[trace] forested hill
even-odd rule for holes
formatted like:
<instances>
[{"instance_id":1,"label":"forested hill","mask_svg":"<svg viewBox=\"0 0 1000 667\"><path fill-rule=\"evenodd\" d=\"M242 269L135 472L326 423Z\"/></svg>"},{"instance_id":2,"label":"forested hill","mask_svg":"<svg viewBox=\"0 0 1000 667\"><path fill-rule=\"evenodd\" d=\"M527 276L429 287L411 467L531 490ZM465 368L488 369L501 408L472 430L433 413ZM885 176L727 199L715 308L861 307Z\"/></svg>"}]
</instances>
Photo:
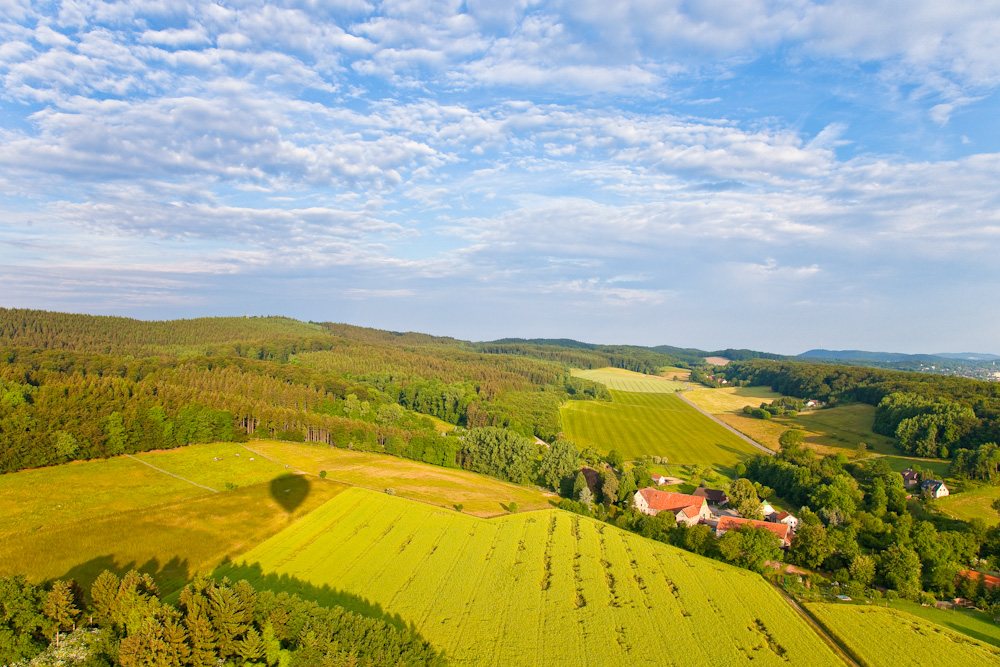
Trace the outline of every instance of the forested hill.
<instances>
[{"instance_id":1,"label":"forested hill","mask_svg":"<svg viewBox=\"0 0 1000 667\"><path fill-rule=\"evenodd\" d=\"M679 360L650 350L611 347L581 350L546 345L477 343L416 333L398 333L334 323L305 323L282 317L208 318L162 322L0 308L0 472L205 441L267 436L378 450L444 465L456 465L462 457L460 440L441 435L423 414L466 428L499 426L520 434L552 440L560 430L559 407L566 399L608 399L605 386L570 375L570 368L614 366L650 372Z\"/></svg>"},{"instance_id":2,"label":"forested hill","mask_svg":"<svg viewBox=\"0 0 1000 667\"><path fill-rule=\"evenodd\" d=\"M965 378L844 365L764 360L735 361L726 366L723 374L726 379L757 385L766 385L783 394L835 403L844 400L862 402L877 406L874 431L895 438L903 451L921 456L950 458L962 449L973 451L987 444L1000 442L1000 384Z\"/></svg>"}]
</instances>

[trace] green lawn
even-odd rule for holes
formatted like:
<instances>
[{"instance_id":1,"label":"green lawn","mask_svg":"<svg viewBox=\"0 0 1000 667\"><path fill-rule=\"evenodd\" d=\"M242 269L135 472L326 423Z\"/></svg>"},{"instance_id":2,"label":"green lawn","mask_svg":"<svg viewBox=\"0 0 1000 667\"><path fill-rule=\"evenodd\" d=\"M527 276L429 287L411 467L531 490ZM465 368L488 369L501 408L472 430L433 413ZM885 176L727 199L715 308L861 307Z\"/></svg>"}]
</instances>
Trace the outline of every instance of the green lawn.
<instances>
[{"instance_id":1,"label":"green lawn","mask_svg":"<svg viewBox=\"0 0 1000 667\"><path fill-rule=\"evenodd\" d=\"M983 667L1000 664L1000 649L904 612L883 607L836 603L814 603L807 606L833 636L844 645L854 657L867 667L925 667L929 665L964 667Z\"/></svg>"},{"instance_id":2,"label":"green lawn","mask_svg":"<svg viewBox=\"0 0 1000 667\"><path fill-rule=\"evenodd\" d=\"M970 520L974 518L980 518L990 525L994 525L1000 522L1000 516L990 505L995 499L1000 498L1000 487L994 486L983 486L978 488L960 493L956 493L934 501L936 507L943 513L964 521Z\"/></svg>"},{"instance_id":3,"label":"green lawn","mask_svg":"<svg viewBox=\"0 0 1000 667\"><path fill-rule=\"evenodd\" d=\"M666 456L670 464L699 464L713 466L720 470L729 470L745 457L758 451L748 443L697 411L674 394L622 392L611 390L614 402L570 401L561 410L564 431L567 436L581 446L591 446L605 452L616 449L628 459L636 459L644 455Z\"/></svg>"},{"instance_id":4,"label":"green lawn","mask_svg":"<svg viewBox=\"0 0 1000 667\"><path fill-rule=\"evenodd\" d=\"M377 610L410 626L446 653L455 665L591 666L639 664L688 665L780 665L840 666L838 660L772 587L758 575L651 541L596 521L557 510L526 513L484 520L354 487L246 554L237 565L221 568L216 576L245 577L258 588L286 590L327 603L336 602L355 610Z\"/></svg>"},{"instance_id":5,"label":"green lawn","mask_svg":"<svg viewBox=\"0 0 1000 667\"><path fill-rule=\"evenodd\" d=\"M983 642L1000 647L1000 626L985 613L971 610L945 610L930 606L925 606L905 600L897 600L890 603L890 607L919 617L941 626L949 628Z\"/></svg>"},{"instance_id":6,"label":"green lawn","mask_svg":"<svg viewBox=\"0 0 1000 667\"><path fill-rule=\"evenodd\" d=\"M642 374L615 368L604 368L591 370L583 370L573 369L572 375L604 384L610 389L614 390L641 393L672 393L682 389L686 386L683 382L671 380L660 376Z\"/></svg>"}]
</instances>

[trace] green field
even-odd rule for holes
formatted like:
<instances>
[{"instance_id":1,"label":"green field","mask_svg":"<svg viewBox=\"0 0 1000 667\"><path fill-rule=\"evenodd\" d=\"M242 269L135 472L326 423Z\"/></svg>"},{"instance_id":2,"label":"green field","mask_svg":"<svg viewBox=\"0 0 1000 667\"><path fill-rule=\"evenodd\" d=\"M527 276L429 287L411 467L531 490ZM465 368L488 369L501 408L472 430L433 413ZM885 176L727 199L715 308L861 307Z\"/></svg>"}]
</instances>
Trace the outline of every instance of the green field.
<instances>
[{"instance_id":1,"label":"green field","mask_svg":"<svg viewBox=\"0 0 1000 667\"><path fill-rule=\"evenodd\" d=\"M1000 625L993 621L986 613L979 611L957 609L949 610L939 609L932 606L924 606L920 604L901 599L890 603L890 607L919 617L936 624L969 636L985 643L1000 647Z\"/></svg>"},{"instance_id":2,"label":"green field","mask_svg":"<svg viewBox=\"0 0 1000 667\"><path fill-rule=\"evenodd\" d=\"M553 509L484 520L354 487L245 555L243 564L219 570L231 578L247 577L255 586L296 592L315 599L377 610L413 627L460 665L515 665L522 666L658 664L663 665L839 665L838 660L772 587L757 575L663 545L586 518Z\"/></svg>"},{"instance_id":3,"label":"green field","mask_svg":"<svg viewBox=\"0 0 1000 667\"><path fill-rule=\"evenodd\" d=\"M991 508L991 504L996 498L1000 498L1000 487L994 486L983 486L969 491L953 494L934 501L937 508L945 514L964 521L968 521L974 518L982 519L989 525L996 525L1000 520L997 511Z\"/></svg>"},{"instance_id":4,"label":"green field","mask_svg":"<svg viewBox=\"0 0 1000 667\"><path fill-rule=\"evenodd\" d=\"M1000 648L980 642L925 620L897 610L880 607L848 604L819 603L806 605L825 627L864 667L922 667L933 665L972 667L996 665L1000 662Z\"/></svg>"},{"instance_id":5,"label":"green field","mask_svg":"<svg viewBox=\"0 0 1000 667\"><path fill-rule=\"evenodd\" d=\"M463 511L477 516L488 517L506 513L504 507L515 501L520 510L550 508L559 498L553 494L538 491L460 469L444 468L392 456L319 446L276 441L254 441L247 444L249 448L293 468L317 475L322 470L327 471L327 479L381 491L391 487L398 496L450 508L459 503L463 504Z\"/></svg>"},{"instance_id":6,"label":"green field","mask_svg":"<svg viewBox=\"0 0 1000 667\"><path fill-rule=\"evenodd\" d=\"M745 457L758 451L746 442L697 411L674 394L621 392L612 390L613 402L569 401L561 410L564 431L568 438L583 446L592 446L601 451L618 450L628 459L636 459L644 455L665 456L671 464L697 464L713 466L721 470L728 470Z\"/></svg>"},{"instance_id":7,"label":"green field","mask_svg":"<svg viewBox=\"0 0 1000 667\"><path fill-rule=\"evenodd\" d=\"M6 524L0 538L0 577L20 573L37 582L58 578L75 580L88 589L95 577L107 568L121 573L137 568L154 576L164 593L179 589L197 572L208 573L228 558L233 558L287 526L289 522L308 513L347 487L333 482L307 481L301 476L287 475L267 483L260 483L216 494L207 493L199 497L135 510L111 511L101 516L19 532L16 525ZM294 498L294 504L287 503L286 497Z\"/></svg>"},{"instance_id":8,"label":"green field","mask_svg":"<svg viewBox=\"0 0 1000 667\"><path fill-rule=\"evenodd\" d=\"M806 443L819 448L853 453L860 442L866 443L868 451L890 455L899 453L892 438L877 434L872 431L875 415L875 407L860 403L802 413L793 418L778 418L781 422L791 426L796 425L807 432Z\"/></svg>"},{"instance_id":9,"label":"green field","mask_svg":"<svg viewBox=\"0 0 1000 667\"><path fill-rule=\"evenodd\" d=\"M639 393L672 393L684 389L686 385L682 382L672 380L657 376L642 374L615 368L603 368L591 370L572 370L572 375L604 384L610 389L614 390ZM676 372L685 372L678 368Z\"/></svg>"},{"instance_id":10,"label":"green field","mask_svg":"<svg viewBox=\"0 0 1000 667\"><path fill-rule=\"evenodd\" d=\"M744 406L759 407L762 402L770 402L782 396L782 394L772 391L769 387L757 386L742 387L698 388L686 393L685 397L693 403L712 414L721 414L729 412L741 412Z\"/></svg>"}]
</instances>

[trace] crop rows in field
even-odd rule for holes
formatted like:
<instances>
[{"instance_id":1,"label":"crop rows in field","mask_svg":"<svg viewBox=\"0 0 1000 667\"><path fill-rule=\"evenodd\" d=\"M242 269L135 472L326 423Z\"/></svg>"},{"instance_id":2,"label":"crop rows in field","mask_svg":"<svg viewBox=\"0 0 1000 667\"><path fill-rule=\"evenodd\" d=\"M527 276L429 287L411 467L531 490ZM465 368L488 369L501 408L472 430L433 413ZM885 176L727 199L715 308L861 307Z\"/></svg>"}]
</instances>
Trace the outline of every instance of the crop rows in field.
<instances>
[{"instance_id":1,"label":"crop rows in field","mask_svg":"<svg viewBox=\"0 0 1000 667\"><path fill-rule=\"evenodd\" d=\"M621 369L608 368L588 370L573 370L572 375L604 384L610 389L640 393L672 393L684 389L685 383L667 379L662 377L646 375Z\"/></svg>"},{"instance_id":2,"label":"crop rows in field","mask_svg":"<svg viewBox=\"0 0 1000 667\"><path fill-rule=\"evenodd\" d=\"M280 581L280 588L320 597L328 590L353 598L361 608L377 608L409 624L461 665L721 665L838 664L832 653L759 576L653 542L590 519L555 510L519 514L488 521L353 487L245 555L245 566L219 571L233 576L262 569L257 586Z\"/></svg>"},{"instance_id":3,"label":"crop rows in field","mask_svg":"<svg viewBox=\"0 0 1000 667\"><path fill-rule=\"evenodd\" d=\"M730 468L748 455L757 452L751 445L702 414L673 394L619 392L612 390L613 403L590 401L570 401L561 410L564 431L569 438L582 446L592 446L601 451L619 450L627 459L635 459L645 455L665 456L671 464L698 464Z\"/></svg>"},{"instance_id":4,"label":"crop rows in field","mask_svg":"<svg viewBox=\"0 0 1000 667\"><path fill-rule=\"evenodd\" d=\"M906 613L876 606L864 606L844 604L819 603L808 605L809 610L839 642L843 645L866 667L922 667L930 664L939 667L975 667L1000 664L1000 648L980 642Z\"/></svg>"}]
</instances>

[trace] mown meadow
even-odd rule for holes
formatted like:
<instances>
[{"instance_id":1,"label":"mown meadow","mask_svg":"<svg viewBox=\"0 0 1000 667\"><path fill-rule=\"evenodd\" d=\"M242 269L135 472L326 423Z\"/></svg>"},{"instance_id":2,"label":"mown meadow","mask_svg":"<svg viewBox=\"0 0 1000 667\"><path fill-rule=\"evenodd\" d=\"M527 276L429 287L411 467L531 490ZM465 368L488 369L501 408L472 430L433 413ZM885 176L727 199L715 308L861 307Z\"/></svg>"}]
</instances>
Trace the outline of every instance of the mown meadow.
<instances>
[{"instance_id":1,"label":"mown meadow","mask_svg":"<svg viewBox=\"0 0 1000 667\"><path fill-rule=\"evenodd\" d=\"M582 370L574 369L571 375L603 384L612 390L641 393L671 393L685 389L685 383L658 376L638 373L619 368L600 368L602 369Z\"/></svg>"},{"instance_id":2,"label":"mown meadow","mask_svg":"<svg viewBox=\"0 0 1000 667\"><path fill-rule=\"evenodd\" d=\"M354 487L244 555L239 564L222 567L216 574L248 579L255 587L290 591L320 601L360 605L411 625L459 665L614 665L655 662L662 665L782 665L786 664L839 665L838 659L760 576L654 542L590 519L553 509L484 520Z\"/></svg>"},{"instance_id":3,"label":"mown meadow","mask_svg":"<svg viewBox=\"0 0 1000 667\"><path fill-rule=\"evenodd\" d=\"M976 640L912 615L890 608L830 603L815 603L807 605L810 612L849 652L863 667L924 667L928 665L983 667L1000 663L1000 648Z\"/></svg>"},{"instance_id":4,"label":"mown meadow","mask_svg":"<svg viewBox=\"0 0 1000 667\"><path fill-rule=\"evenodd\" d=\"M592 446L601 451L616 449L628 459L637 459L645 455L666 457L671 464L693 464L713 466L719 469L730 469L748 455L758 451L745 441L697 411L673 393L641 393L610 390L614 401L610 403L571 401L561 408L565 435L582 446Z\"/></svg>"}]
</instances>

